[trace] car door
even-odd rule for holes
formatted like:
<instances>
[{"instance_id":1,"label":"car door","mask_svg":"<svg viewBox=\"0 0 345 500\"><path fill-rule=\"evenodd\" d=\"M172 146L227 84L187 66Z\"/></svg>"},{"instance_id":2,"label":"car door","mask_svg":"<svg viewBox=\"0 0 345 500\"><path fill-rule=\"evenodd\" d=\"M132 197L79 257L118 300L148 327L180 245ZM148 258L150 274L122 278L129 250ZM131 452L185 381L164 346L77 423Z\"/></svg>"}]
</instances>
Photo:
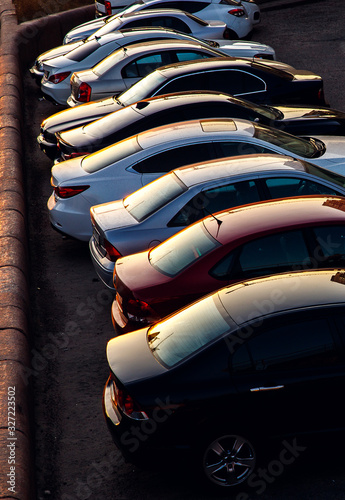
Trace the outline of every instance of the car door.
<instances>
[{"instance_id":1,"label":"car door","mask_svg":"<svg viewBox=\"0 0 345 500\"><path fill-rule=\"evenodd\" d=\"M249 322L236 334L241 341L237 343L228 342L228 347L231 352L231 375L239 393L238 411L254 420L256 429L271 434L290 434L329 430L345 427L345 408L342 402L342 396L345 386L345 372L344 353L336 333L331 310L328 309L289 313L251 325ZM259 296L253 307L267 307Z\"/></svg>"}]
</instances>

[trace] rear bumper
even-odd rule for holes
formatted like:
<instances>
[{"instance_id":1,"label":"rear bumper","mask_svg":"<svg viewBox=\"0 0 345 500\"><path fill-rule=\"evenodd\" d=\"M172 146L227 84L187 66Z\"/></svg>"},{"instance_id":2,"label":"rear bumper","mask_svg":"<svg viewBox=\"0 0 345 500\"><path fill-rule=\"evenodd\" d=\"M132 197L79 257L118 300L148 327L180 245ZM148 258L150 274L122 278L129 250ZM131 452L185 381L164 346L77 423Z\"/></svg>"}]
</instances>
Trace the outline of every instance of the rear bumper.
<instances>
[{"instance_id":1,"label":"rear bumper","mask_svg":"<svg viewBox=\"0 0 345 500\"><path fill-rule=\"evenodd\" d=\"M114 290L113 278L113 274L115 263L110 261L106 258L102 258L96 248L95 241L93 237L90 238L89 245L90 253L92 262L96 272L99 277L104 284L110 289Z\"/></svg>"}]
</instances>

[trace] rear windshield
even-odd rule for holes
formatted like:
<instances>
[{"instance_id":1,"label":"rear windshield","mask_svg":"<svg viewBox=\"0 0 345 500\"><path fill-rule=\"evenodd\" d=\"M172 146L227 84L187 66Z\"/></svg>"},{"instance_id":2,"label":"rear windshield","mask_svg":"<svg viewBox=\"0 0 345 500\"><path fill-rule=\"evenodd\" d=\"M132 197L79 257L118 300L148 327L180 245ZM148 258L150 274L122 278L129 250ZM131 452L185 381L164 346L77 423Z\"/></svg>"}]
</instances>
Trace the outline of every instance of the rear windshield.
<instances>
[{"instance_id":1,"label":"rear windshield","mask_svg":"<svg viewBox=\"0 0 345 500\"><path fill-rule=\"evenodd\" d=\"M173 277L202 257L207 254L221 244L211 236L206 230L202 222L199 222L181 231L172 237L152 249L149 254L149 259L150 263L155 269L164 274Z\"/></svg>"},{"instance_id":2,"label":"rear windshield","mask_svg":"<svg viewBox=\"0 0 345 500\"><path fill-rule=\"evenodd\" d=\"M126 52L125 48L120 48L108 56L106 57L100 62L92 68L92 70L97 76L101 76L103 75L110 70L118 63L123 60L126 56Z\"/></svg>"},{"instance_id":3,"label":"rear windshield","mask_svg":"<svg viewBox=\"0 0 345 500\"><path fill-rule=\"evenodd\" d=\"M91 39L96 36L102 36L104 35L112 32L118 30L123 23L122 19L116 15L112 20L108 20L102 27L89 37Z\"/></svg>"},{"instance_id":4,"label":"rear windshield","mask_svg":"<svg viewBox=\"0 0 345 500\"><path fill-rule=\"evenodd\" d=\"M207 22L203 20L198 17L197 17L192 14L185 12L185 13L187 16L188 17L198 24L202 26L208 26L208 24Z\"/></svg>"},{"instance_id":5,"label":"rear windshield","mask_svg":"<svg viewBox=\"0 0 345 500\"><path fill-rule=\"evenodd\" d=\"M66 58L67 58L74 61L79 62L83 60L99 48L100 46L99 42L96 40L89 40L72 50L68 53L66 54Z\"/></svg>"},{"instance_id":6,"label":"rear windshield","mask_svg":"<svg viewBox=\"0 0 345 500\"><path fill-rule=\"evenodd\" d=\"M187 190L187 188L183 182L177 177L175 173L171 173L162 177L161 177L138 190L124 199L124 206L131 215L139 222L143 221L152 214Z\"/></svg>"},{"instance_id":7,"label":"rear windshield","mask_svg":"<svg viewBox=\"0 0 345 500\"><path fill-rule=\"evenodd\" d=\"M146 98L152 96L153 91L161 84L166 81L165 77L161 75L161 73L157 71L153 71L133 85L129 89L118 96L118 100L125 106L132 104L138 101Z\"/></svg>"},{"instance_id":8,"label":"rear windshield","mask_svg":"<svg viewBox=\"0 0 345 500\"><path fill-rule=\"evenodd\" d=\"M228 332L231 332L234 328L230 319L227 315L219 299L218 295L211 295L174 315L150 328L147 335L149 348L156 359L167 368L171 368L197 352L204 346L213 342Z\"/></svg>"},{"instance_id":9,"label":"rear windshield","mask_svg":"<svg viewBox=\"0 0 345 500\"><path fill-rule=\"evenodd\" d=\"M316 176L317 177L321 178L338 185L342 187L343 188L345 188L345 177L341 175L326 169L324 169L318 166L305 162L303 162L303 163L305 167L305 171Z\"/></svg>"},{"instance_id":10,"label":"rear windshield","mask_svg":"<svg viewBox=\"0 0 345 500\"><path fill-rule=\"evenodd\" d=\"M318 148L314 144L314 143L302 138L259 124L254 123L254 137L285 149L295 155L298 155L307 158L313 158L319 155Z\"/></svg>"},{"instance_id":11,"label":"rear windshield","mask_svg":"<svg viewBox=\"0 0 345 500\"><path fill-rule=\"evenodd\" d=\"M101 150L86 156L82 160L81 165L84 170L89 173L97 172L98 171L141 150L142 149L138 143L137 136L133 136Z\"/></svg>"}]
</instances>

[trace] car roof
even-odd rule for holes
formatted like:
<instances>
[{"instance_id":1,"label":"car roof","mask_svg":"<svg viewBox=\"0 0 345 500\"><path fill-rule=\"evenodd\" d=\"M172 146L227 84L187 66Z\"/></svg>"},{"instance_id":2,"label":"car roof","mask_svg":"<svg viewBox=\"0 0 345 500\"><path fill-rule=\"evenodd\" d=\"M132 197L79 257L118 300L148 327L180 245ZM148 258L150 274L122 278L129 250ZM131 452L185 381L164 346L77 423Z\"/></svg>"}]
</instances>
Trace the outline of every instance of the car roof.
<instances>
[{"instance_id":1,"label":"car roof","mask_svg":"<svg viewBox=\"0 0 345 500\"><path fill-rule=\"evenodd\" d=\"M230 316L239 326L256 319L281 313L281 312L334 304L345 304L345 271L340 269L328 269L326 270L307 270L284 273L240 282L222 289L218 293L222 303ZM262 307L261 297L265 299L266 307Z\"/></svg>"},{"instance_id":2,"label":"car roof","mask_svg":"<svg viewBox=\"0 0 345 500\"><path fill-rule=\"evenodd\" d=\"M198 223L203 224L208 233L223 245L235 240L246 239L252 235L256 235L311 225L340 224L345 224L345 198L340 196L331 196L313 195L287 198L250 204L220 212L204 218Z\"/></svg>"},{"instance_id":3,"label":"car roof","mask_svg":"<svg viewBox=\"0 0 345 500\"><path fill-rule=\"evenodd\" d=\"M182 139L185 140L202 137L209 138L215 136L227 135L232 132L236 136L240 134L248 137L252 137L254 132L254 127L251 121L237 119L220 118L218 119L198 119L186 121L165 125L144 131L140 133L136 136L138 143L143 150L157 145Z\"/></svg>"},{"instance_id":4,"label":"car roof","mask_svg":"<svg viewBox=\"0 0 345 500\"><path fill-rule=\"evenodd\" d=\"M244 174L248 174L260 175L260 173L295 172L306 172L305 162L291 157L277 154L250 154L237 157L231 157L212 160L193 164L181 167L173 170L174 174L189 188L195 185L202 183L211 182L226 177L236 177Z\"/></svg>"},{"instance_id":5,"label":"car roof","mask_svg":"<svg viewBox=\"0 0 345 500\"><path fill-rule=\"evenodd\" d=\"M212 47L208 47L201 42L190 40L169 38L167 39L160 39L148 41L144 40L130 45L121 47L116 50L121 51L125 51L127 56L142 53L144 49L152 50L153 49L157 50L157 51L165 49L177 49L185 47L185 48L204 49L211 51L214 51L215 54L219 54L218 50ZM107 58L111 58L115 53L111 53Z\"/></svg>"}]
</instances>

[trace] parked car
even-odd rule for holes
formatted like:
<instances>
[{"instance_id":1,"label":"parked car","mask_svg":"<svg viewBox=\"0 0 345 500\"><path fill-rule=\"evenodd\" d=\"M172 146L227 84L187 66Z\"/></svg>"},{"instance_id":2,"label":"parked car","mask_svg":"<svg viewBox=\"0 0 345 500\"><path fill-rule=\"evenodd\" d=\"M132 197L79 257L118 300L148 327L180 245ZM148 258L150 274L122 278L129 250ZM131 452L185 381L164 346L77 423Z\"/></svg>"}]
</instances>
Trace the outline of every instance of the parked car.
<instances>
[{"instance_id":1,"label":"parked car","mask_svg":"<svg viewBox=\"0 0 345 500\"><path fill-rule=\"evenodd\" d=\"M241 57L252 59L275 59L275 52L272 47L258 42L232 40L204 41L175 30L159 27L146 27L117 31L103 36L56 47L38 56L30 70L32 76L36 79L37 83L41 83L42 78L45 77L46 85L51 84L52 89L55 89L54 94L57 92L56 87L65 89L66 100L70 93L70 77L72 72L90 68L95 65L111 53L121 47L140 42L163 39L189 40L204 45L208 48L212 47L220 50L228 56ZM65 104L65 99L57 103Z\"/></svg>"},{"instance_id":2,"label":"parked car","mask_svg":"<svg viewBox=\"0 0 345 500\"><path fill-rule=\"evenodd\" d=\"M322 106L326 104L323 91L323 82L322 78L309 71L297 70L287 64L276 61L251 61L238 58L213 57L207 59L176 63L161 67L153 71L126 91L119 95L114 95L112 99L118 99L118 107L131 104L140 100L157 95L193 90L210 90L227 93L245 98L253 102L268 104L297 104ZM92 86L85 83L81 86L78 75L71 75L71 95L67 102L72 107L91 100L92 92Z\"/></svg>"},{"instance_id":3,"label":"parked car","mask_svg":"<svg viewBox=\"0 0 345 500\"><path fill-rule=\"evenodd\" d=\"M74 81L74 86L78 86L77 100L90 101L109 96L122 93L149 73L161 66L178 62L215 57L228 57L225 53L198 41L169 39L163 39L150 41L147 40L118 48L92 67L78 69L71 79L71 71L67 71L55 73L51 61L49 70L47 69L41 83L41 89L44 95L48 95L54 101L61 104L68 104L71 91L70 79Z\"/></svg>"},{"instance_id":4,"label":"parked car","mask_svg":"<svg viewBox=\"0 0 345 500\"><path fill-rule=\"evenodd\" d=\"M87 154L108 146L131 135L153 127L173 123L182 119L187 120L201 118L241 118L271 126L295 135L345 135L345 113L325 107L279 106L273 106L255 104L247 100L221 93L202 91L189 91L150 98L122 108L99 119L81 126L67 130L58 130L58 128L67 126L66 121L58 125L50 124L49 117L44 123L41 134L37 138L39 144L49 157L59 161L69 159L78 155ZM55 140L50 141L46 139L48 132L51 136L55 130Z\"/></svg>"},{"instance_id":5,"label":"parked car","mask_svg":"<svg viewBox=\"0 0 345 500\"><path fill-rule=\"evenodd\" d=\"M228 494L251 485L249 477L256 481L272 460L273 443L285 446L279 456L290 463L305 449L303 435L320 436L320 432L343 431L345 419L344 406L339 395L343 393L345 384L344 335L345 307L345 275L342 269L302 271L243 281L226 287L153 325L112 339L107 343L107 356L110 372L102 397L104 417L116 445L130 463L166 463L164 457L173 456L177 461L186 460L192 478L228 490Z\"/></svg>"},{"instance_id":6,"label":"parked car","mask_svg":"<svg viewBox=\"0 0 345 500\"><path fill-rule=\"evenodd\" d=\"M201 19L196 16L177 9L149 9L144 11L120 15L106 20L90 21L74 28L65 35L63 42L65 44L88 38L93 38L119 30L133 28L148 26L158 26L170 28L189 34L201 39L211 40L222 39L232 39L232 32L227 28L226 23L220 20L212 20L208 21Z\"/></svg>"},{"instance_id":7,"label":"parked car","mask_svg":"<svg viewBox=\"0 0 345 500\"><path fill-rule=\"evenodd\" d=\"M338 195L345 196L345 178L309 163L280 155L246 155L248 156L227 158L200 163L175 169L143 187L123 199L94 206L90 209L93 232L89 245L92 260L97 274L107 287L113 288L113 273L116 261L119 257L149 249L170 237L182 229L208 215L233 207L268 199L319 194Z\"/></svg>"},{"instance_id":8,"label":"parked car","mask_svg":"<svg viewBox=\"0 0 345 500\"><path fill-rule=\"evenodd\" d=\"M192 163L231 156L265 153L281 154L308 161L327 169L345 172L345 138L323 136L323 141L315 138L303 139L260 124L238 119L202 119L175 123L147 130L94 153L58 163L52 169L52 185L54 190L48 201L49 217L53 227L65 234L81 240L89 240L92 234L92 228L89 209L94 205L122 198L172 169Z\"/></svg>"},{"instance_id":9,"label":"parked car","mask_svg":"<svg viewBox=\"0 0 345 500\"><path fill-rule=\"evenodd\" d=\"M168 8L179 9L190 13L196 15L202 19L207 20L221 20L225 21L228 27L233 33L232 38L243 38L250 34L254 25L260 22L260 8L255 4L256 10L254 14L253 10L249 12L246 8L238 2L232 5L228 2L214 1L207 1L202 3L198 0L138 0L130 5L120 12L121 14L126 13L136 12L148 9L163 8Z\"/></svg>"},{"instance_id":10,"label":"parked car","mask_svg":"<svg viewBox=\"0 0 345 500\"><path fill-rule=\"evenodd\" d=\"M259 23L261 19L261 14L259 6L255 2L254 0L245 0L241 1L237 0L227 0L226 4L235 17L243 17L242 11L244 7L246 14L250 19L253 25L255 25ZM118 13L132 6L131 0L95 0L96 18L113 15ZM178 8L192 13L201 12L205 9L215 9L217 4L225 3L220 0L204 2L201 6L199 2L174 0L168 0L163 3L166 4L168 2L169 7L174 8ZM141 2L137 1L133 4L136 5Z\"/></svg>"},{"instance_id":11,"label":"parked car","mask_svg":"<svg viewBox=\"0 0 345 500\"><path fill-rule=\"evenodd\" d=\"M116 296L112 306L112 319L116 332L121 333L139 328L157 321L167 315L201 297L233 282L292 270L337 267L345 267L345 198L316 196L288 198L251 204L212 214L182 230L153 248L119 258L115 263L114 278Z\"/></svg>"}]
</instances>

